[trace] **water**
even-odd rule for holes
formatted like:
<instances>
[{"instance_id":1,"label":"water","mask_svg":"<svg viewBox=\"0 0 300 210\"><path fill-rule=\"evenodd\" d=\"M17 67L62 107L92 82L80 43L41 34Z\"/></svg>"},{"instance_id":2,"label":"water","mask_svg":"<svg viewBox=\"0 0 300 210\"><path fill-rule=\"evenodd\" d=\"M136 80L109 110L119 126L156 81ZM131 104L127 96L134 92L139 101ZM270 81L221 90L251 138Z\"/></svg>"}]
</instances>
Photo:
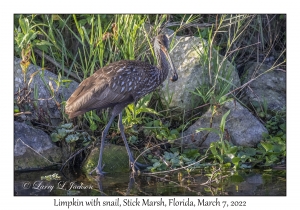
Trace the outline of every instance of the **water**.
<instances>
[{"instance_id":1,"label":"water","mask_svg":"<svg viewBox=\"0 0 300 210\"><path fill-rule=\"evenodd\" d=\"M40 171L21 173L15 171L14 188L15 195L26 196L32 195L53 196L96 196L100 195L119 196L127 195L136 196L198 196L202 195L209 196L221 195L238 196L258 195L261 196L286 196L286 170L280 170L267 171L252 170L250 171L239 171L239 172L215 175L218 179L211 179L211 183L209 183L210 178L198 170L189 175L184 172L179 172L171 174L145 174L133 176L129 173L115 173L107 174L102 178L97 178L97 176L87 176L80 173L76 175L73 174L65 175L57 171ZM41 176L47 176L55 173L61 178L58 180L41 180Z\"/></svg>"}]
</instances>

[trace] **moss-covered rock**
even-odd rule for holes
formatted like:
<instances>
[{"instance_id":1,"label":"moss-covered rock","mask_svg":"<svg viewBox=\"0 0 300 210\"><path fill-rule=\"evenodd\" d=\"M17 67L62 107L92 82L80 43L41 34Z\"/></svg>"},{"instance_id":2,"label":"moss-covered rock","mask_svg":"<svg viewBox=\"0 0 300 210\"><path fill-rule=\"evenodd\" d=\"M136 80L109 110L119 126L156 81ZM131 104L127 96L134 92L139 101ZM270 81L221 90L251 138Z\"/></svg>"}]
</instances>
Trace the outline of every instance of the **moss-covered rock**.
<instances>
[{"instance_id":1,"label":"moss-covered rock","mask_svg":"<svg viewBox=\"0 0 300 210\"><path fill-rule=\"evenodd\" d=\"M117 172L127 172L130 170L129 167L129 158L125 147L123 146L115 145L111 144L107 144L104 148L103 157L103 163L101 164L105 165L103 169L103 171L116 173ZM94 169L97 166L98 162L100 149L99 147L95 147L91 152L84 164L82 168L82 169L84 173L88 173ZM138 155L135 156L134 151L133 154L136 158L137 156Z\"/></svg>"}]
</instances>

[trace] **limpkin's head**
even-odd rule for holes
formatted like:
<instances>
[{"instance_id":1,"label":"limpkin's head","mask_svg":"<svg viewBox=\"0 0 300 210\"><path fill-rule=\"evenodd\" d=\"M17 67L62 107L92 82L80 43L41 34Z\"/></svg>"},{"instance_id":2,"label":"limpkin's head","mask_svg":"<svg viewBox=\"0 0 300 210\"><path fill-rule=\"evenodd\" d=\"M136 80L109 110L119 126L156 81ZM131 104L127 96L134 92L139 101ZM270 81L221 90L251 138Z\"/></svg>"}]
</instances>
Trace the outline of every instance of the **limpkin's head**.
<instances>
[{"instance_id":1,"label":"limpkin's head","mask_svg":"<svg viewBox=\"0 0 300 210\"><path fill-rule=\"evenodd\" d=\"M169 68L165 66L167 66L167 62L169 64L171 68L172 76L170 79L172 82L177 81L178 77L176 70L170 57L168 52L169 46L169 41L166 35L162 34L159 34L155 39L154 44L154 48L157 58L159 66L163 68ZM163 54L164 56L161 55Z\"/></svg>"}]
</instances>

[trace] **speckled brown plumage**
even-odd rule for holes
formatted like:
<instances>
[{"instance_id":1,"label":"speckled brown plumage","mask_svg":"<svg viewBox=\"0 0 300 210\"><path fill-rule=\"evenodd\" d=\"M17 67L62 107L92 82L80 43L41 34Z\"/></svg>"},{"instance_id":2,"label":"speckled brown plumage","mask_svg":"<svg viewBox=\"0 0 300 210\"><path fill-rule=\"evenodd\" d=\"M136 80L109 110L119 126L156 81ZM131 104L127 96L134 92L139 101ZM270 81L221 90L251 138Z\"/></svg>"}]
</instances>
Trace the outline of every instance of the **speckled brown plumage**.
<instances>
[{"instance_id":1,"label":"speckled brown plumage","mask_svg":"<svg viewBox=\"0 0 300 210\"><path fill-rule=\"evenodd\" d=\"M166 75L160 74L160 70L156 67L144 62L136 61L122 60L108 65L98 70L91 76L83 81L69 99L66 106L66 113L69 114L69 118L73 118L90 110L110 107L114 107L116 104L125 102L128 104L138 100L141 97L151 92L165 80Z\"/></svg>"},{"instance_id":2,"label":"speckled brown plumage","mask_svg":"<svg viewBox=\"0 0 300 210\"><path fill-rule=\"evenodd\" d=\"M112 107L112 115L102 133L102 137L98 164L95 169L98 175L103 175L102 166L102 157L104 146L104 140L113 121L116 116L119 115L119 119L118 126L128 154L130 164L133 169L144 167L144 165L134 161L126 139L122 122L122 110L129 104L151 92L163 82L167 77L170 68L173 74L171 80L176 81L178 77L168 52L168 38L164 35L159 35L155 38L154 45L154 49L158 64L157 67L144 62L138 61L125 60L112 63L96 71L93 75L82 81L78 87L68 100L67 100L65 109L70 118L73 118L86 112L91 110Z\"/></svg>"}]
</instances>

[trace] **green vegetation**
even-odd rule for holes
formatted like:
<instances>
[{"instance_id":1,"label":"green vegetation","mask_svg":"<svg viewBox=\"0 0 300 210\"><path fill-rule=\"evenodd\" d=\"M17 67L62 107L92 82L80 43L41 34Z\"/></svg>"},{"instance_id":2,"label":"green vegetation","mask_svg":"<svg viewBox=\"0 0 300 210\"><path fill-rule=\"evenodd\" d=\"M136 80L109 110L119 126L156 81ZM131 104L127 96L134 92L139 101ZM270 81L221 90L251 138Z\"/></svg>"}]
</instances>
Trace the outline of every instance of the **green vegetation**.
<instances>
[{"instance_id":1,"label":"green vegetation","mask_svg":"<svg viewBox=\"0 0 300 210\"><path fill-rule=\"evenodd\" d=\"M51 174L46 176L41 176L41 180L51 181L54 180L61 180L61 175L60 177L57 173L53 173L55 174Z\"/></svg>"},{"instance_id":2,"label":"green vegetation","mask_svg":"<svg viewBox=\"0 0 300 210\"><path fill-rule=\"evenodd\" d=\"M203 110L199 111L197 105L214 111L230 98L240 99L238 93L232 90L239 88L231 81L233 69L228 69L228 62L238 68L251 59L257 59L260 55L264 55L263 60L271 55L275 57L276 61L271 69L285 64L285 31L285 15L130 15L94 15L82 14L80 15L15 15L14 31L15 35L15 55L22 58L21 66L25 76L30 63L44 67L49 65L58 76L55 90L51 83L46 84L51 94L53 100L57 101L57 88L68 85L71 80L79 82L93 74L95 70L115 61L123 59L142 60L152 64L156 64L152 43L152 37L160 32L167 22L175 23L168 28L173 29L177 35L191 35L203 38L203 49L196 49L201 56L199 63L205 70L205 74L209 75L207 80L193 91L194 96L199 98L200 102L194 105L196 114L187 118L183 112L182 120L174 120L172 115L173 107L170 106L173 92L169 90L168 97L161 96L156 92L147 95L135 104L130 104L123 112L123 122L129 143L139 148L144 148L144 155L152 165L148 169L152 172L172 170L176 168L184 167L187 172L199 168L210 169L211 171L244 169L258 167L269 167L285 161L286 152L286 111L272 113L265 102L254 107L254 111L265 125L269 133L264 136L262 142L255 148L242 147L234 146L224 138L226 119L229 113L224 114L219 129L201 128L197 131L207 131L217 133L220 138L206 149L183 149L174 143L176 139L180 138L183 131L197 119ZM87 146L95 136L99 136L109 119L109 110L91 111L87 113L72 124L64 114L64 100L61 104L62 120L62 125L54 129L49 129L53 142L72 145L73 150ZM14 112L27 111L20 101L15 101ZM118 130L115 122L110 129L111 142ZM37 109L38 87L34 87L34 105ZM29 87L30 82L24 76L24 83ZM214 172L210 176L213 180L219 174ZM157 144L166 146L157 149ZM171 49L176 44L172 40ZM49 124L49 121L45 122L41 119L41 123ZM262 75L253 75L254 79ZM153 152L156 148L160 153ZM38 72L31 77L32 80ZM277 20L272 22L270 18Z\"/></svg>"},{"instance_id":3,"label":"green vegetation","mask_svg":"<svg viewBox=\"0 0 300 210\"><path fill-rule=\"evenodd\" d=\"M76 132L74 128L72 128L73 124L71 123L67 123L69 124L64 124L58 127L57 127L55 131L51 133L51 138L53 142L66 141L64 142L71 144L69 143L80 141L83 146L85 146L90 143L91 139L88 133L84 132Z\"/></svg>"}]
</instances>

